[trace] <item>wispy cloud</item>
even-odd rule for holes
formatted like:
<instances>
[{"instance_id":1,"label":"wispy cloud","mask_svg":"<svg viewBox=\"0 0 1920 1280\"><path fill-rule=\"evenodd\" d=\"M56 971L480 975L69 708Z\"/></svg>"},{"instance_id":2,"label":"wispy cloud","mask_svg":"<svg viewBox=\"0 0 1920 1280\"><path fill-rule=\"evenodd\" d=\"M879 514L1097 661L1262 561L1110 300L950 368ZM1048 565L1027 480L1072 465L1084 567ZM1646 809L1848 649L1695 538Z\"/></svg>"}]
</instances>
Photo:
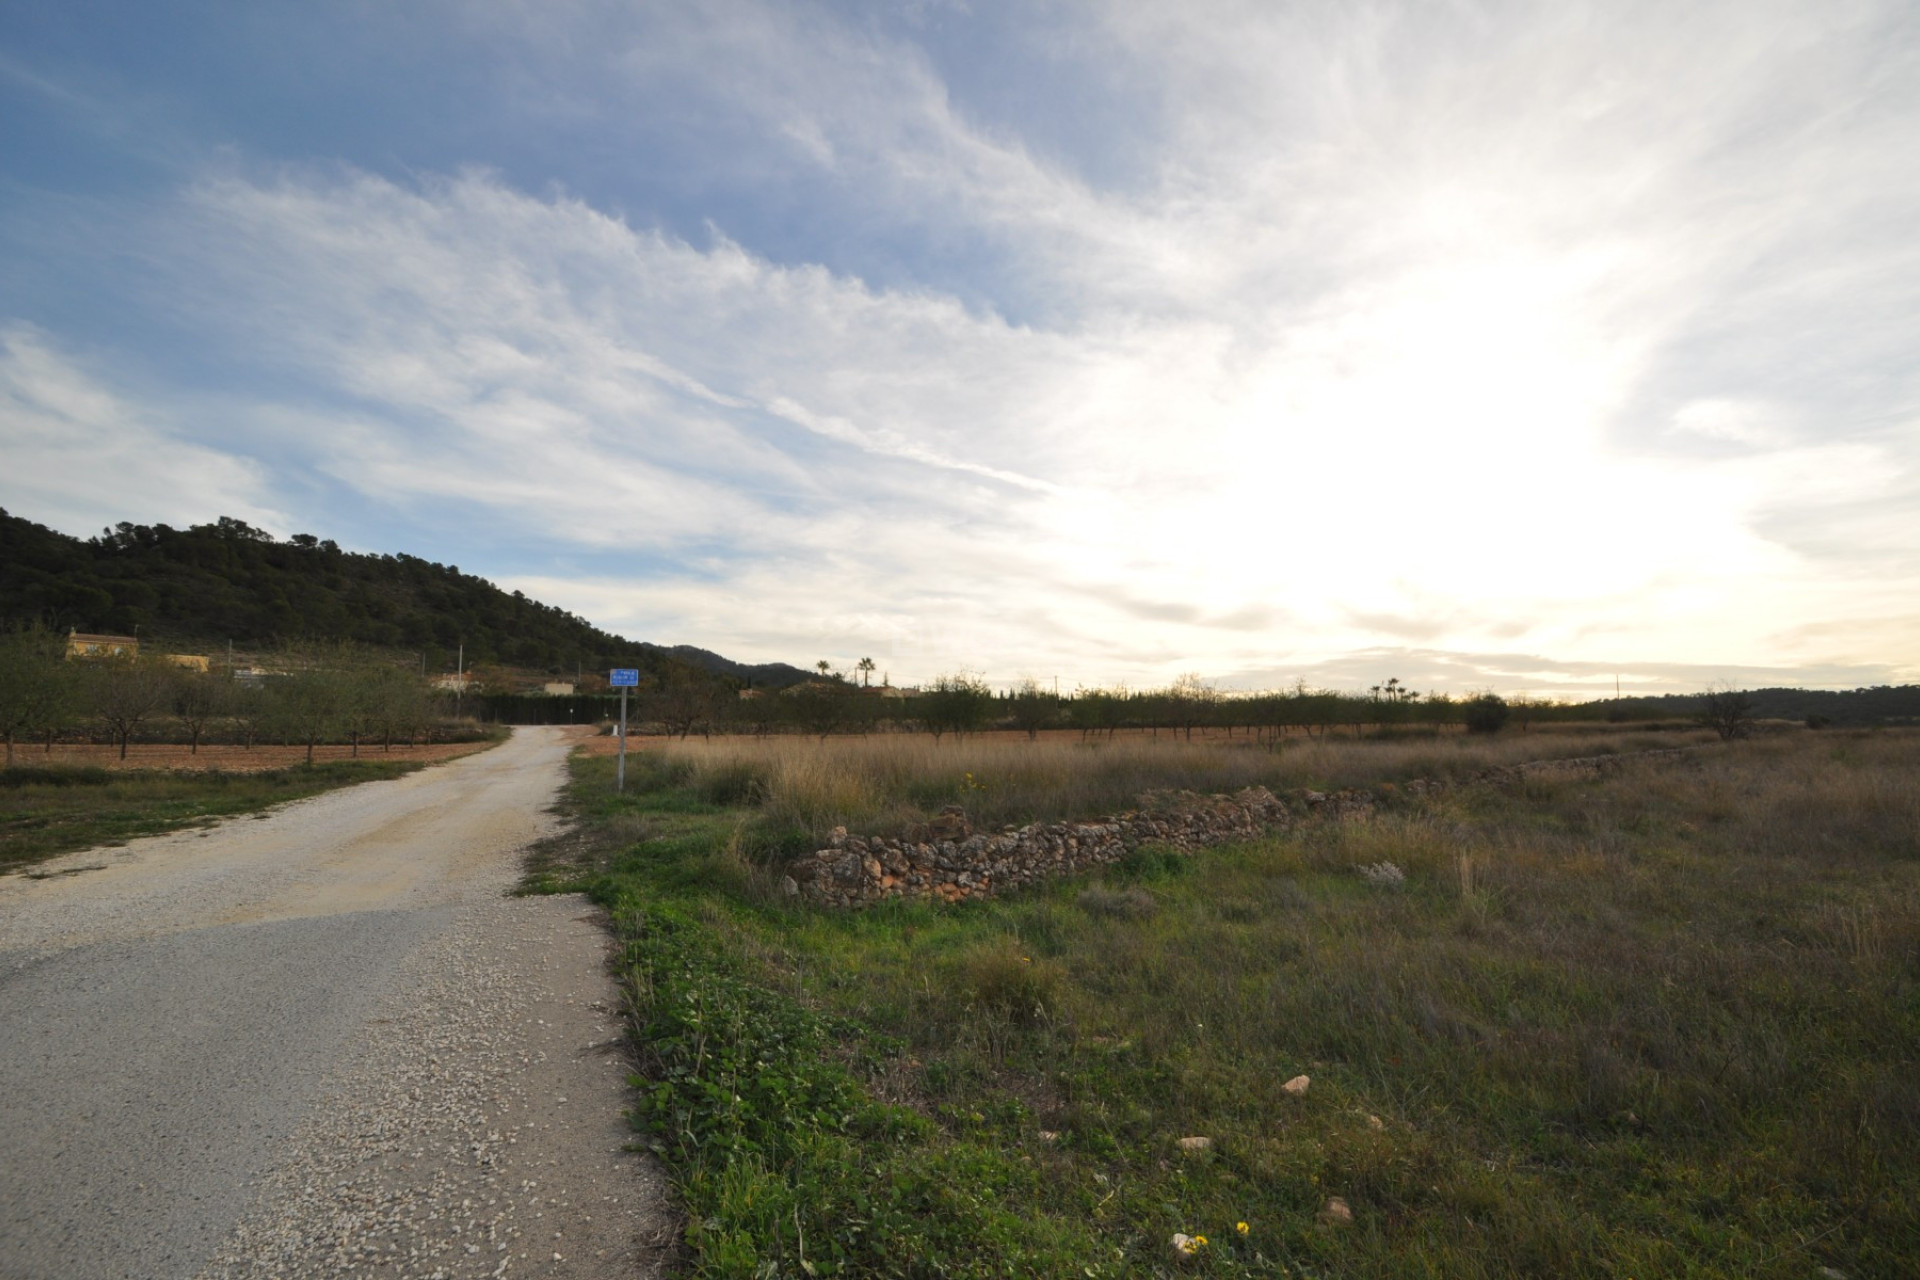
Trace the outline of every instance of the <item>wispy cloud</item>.
<instances>
[{"instance_id":1,"label":"wispy cloud","mask_svg":"<svg viewBox=\"0 0 1920 1280\"><path fill-rule=\"evenodd\" d=\"M0 426L4 431L8 477L6 501L32 517L68 530L90 533L119 521L200 523L221 512L286 532L284 515L261 503L267 471L246 459L194 444L177 424L170 427L107 390L97 376L31 326L16 324L0 329Z\"/></svg>"},{"instance_id":2,"label":"wispy cloud","mask_svg":"<svg viewBox=\"0 0 1920 1280\"><path fill-rule=\"evenodd\" d=\"M231 157L146 211L116 211L98 232L140 244L168 312L249 377L177 395L225 398L263 472L220 455L266 504L302 475L392 510L432 507L449 544L469 528L551 549L565 573L514 563L515 583L614 625L759 659L887 653L904 679L949 666L1142 682L1193 669L1249 681L1417 659L1430 682L1583 681L1597 672L1913 673L1920 580L1920 340L1920 172L1898 162L1920 134L1920 29L1900 5L1663 8L1103 7L1078 15L1050 57L1056 101L1128 86L1111 135L1049 119L1025 128L990 75L956 76L941 31L995 17L938 13L916 23L818 8L484 10L449 19L516 69L508 89L567 140L602 129L545 187L458 160L379 177L371 165ZM163 389L108 384L123 417L178 421ZM649 187L604 178L616 141L666 174ZM584 190L656 192L664 213Z\"/></svg>"}]
</instances>

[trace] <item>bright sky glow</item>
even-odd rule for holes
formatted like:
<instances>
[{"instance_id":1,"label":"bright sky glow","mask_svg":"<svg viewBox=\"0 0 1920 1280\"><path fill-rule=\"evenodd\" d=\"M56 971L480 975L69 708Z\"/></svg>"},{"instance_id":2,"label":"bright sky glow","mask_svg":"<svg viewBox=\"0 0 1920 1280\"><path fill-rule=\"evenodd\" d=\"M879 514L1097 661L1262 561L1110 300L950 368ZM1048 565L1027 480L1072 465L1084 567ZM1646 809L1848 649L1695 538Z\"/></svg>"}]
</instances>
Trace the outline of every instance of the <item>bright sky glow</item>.
<instances>
[{"instance_id":1,"label":"bright sky glow","mask_svg":"<svg viewBox=\"0 0 1920 1280\"><path fill-rule=\"evenodd\" d=\"M637 638L694 643L746 660L874 659L901 684L965 666L994 679L1156 685L1189 670L1241 689L1293 682L1550 693L1692 690L1710 679L1839 687L1920 680L1920 135L1920 15L1907 3L1493 4L753 4L95 5L26 1L0 18L0 506L77 534L113 521L197 523L223 515L458 564Z\"/></svg>"}]
</instances>

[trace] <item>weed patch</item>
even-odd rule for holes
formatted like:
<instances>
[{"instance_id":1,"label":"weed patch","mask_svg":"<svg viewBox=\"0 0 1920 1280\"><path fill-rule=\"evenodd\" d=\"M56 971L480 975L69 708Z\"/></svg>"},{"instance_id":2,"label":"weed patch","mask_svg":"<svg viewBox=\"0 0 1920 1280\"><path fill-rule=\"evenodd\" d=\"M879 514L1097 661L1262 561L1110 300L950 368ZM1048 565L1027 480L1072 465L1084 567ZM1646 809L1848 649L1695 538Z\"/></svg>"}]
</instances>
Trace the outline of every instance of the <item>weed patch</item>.
<instances>
[{"instance_id":1,"label":"weed patch","mask_svg":"<svg viewBox=\"0 0 1920 1280\"><path fill-rule=\"evenodd\" d=\"M700 1277L1257 1275L1703 1277L1903 1274L1920 1233L1920 833L1911 784L1920 738L1889 734L1734 743L1680 769L1633 766L1598 782L1450 792L1438 800L1168 861L1150 851L1097 877L960 907L894 901L861 913L809 913L783 900L753 852L766 809L719 802L698 771L649 774L649 790L613 796L607 761L577 760L571 800L583 842L546 883L588 888L611 910L642 1063L636 1118L672 1172L686 1209L686 1272Z\"/></svg>"}]
</instances>

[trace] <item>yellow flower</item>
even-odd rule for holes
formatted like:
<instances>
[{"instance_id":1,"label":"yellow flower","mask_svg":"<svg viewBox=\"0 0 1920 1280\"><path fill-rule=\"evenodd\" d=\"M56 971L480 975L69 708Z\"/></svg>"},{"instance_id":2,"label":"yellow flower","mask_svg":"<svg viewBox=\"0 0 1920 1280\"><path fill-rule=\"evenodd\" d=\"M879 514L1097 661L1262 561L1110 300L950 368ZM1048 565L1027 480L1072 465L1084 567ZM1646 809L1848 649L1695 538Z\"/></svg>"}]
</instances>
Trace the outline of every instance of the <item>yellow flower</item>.
<instances>
[{"instance_id":1,"label":"yellow flower","mask_svg":"<svg viewBox=\"0 0 1920 1280\"><path fill-rule=\"evenodd\" d=\"M1235 1224L1235 1231L1243 1237L1249 1235L1249 1224L1244 1221L1240 1221Z\"/></svg>"},{"instance_id":2,"label":"yellow flower","mask_svg":"<svg viewBox=\"0 0 1920 1280\"><path fill-rule=\"evenodd\" d=\"M1208 1244L1207 1238L1203 1235L1197 1235L1193 1238L1196 1245L1203 1247Z\"/></svg>"}]
</instances>

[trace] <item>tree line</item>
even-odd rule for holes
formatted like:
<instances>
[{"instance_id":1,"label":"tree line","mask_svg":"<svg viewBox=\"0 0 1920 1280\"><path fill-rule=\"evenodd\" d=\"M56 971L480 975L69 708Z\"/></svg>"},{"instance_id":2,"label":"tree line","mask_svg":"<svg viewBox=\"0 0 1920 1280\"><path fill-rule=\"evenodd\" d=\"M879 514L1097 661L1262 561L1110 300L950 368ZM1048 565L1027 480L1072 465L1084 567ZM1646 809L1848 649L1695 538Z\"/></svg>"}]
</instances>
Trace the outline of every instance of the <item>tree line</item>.
<instances>
[{"instance_id":1,"label":"tree line","mask_svg":"<svg viewBox=\"0 0 1920 1280\"><path fill-rule=\"evenodd\" d=\"M1360 692L1310 688L1302 680L1288 690L1249 692L1221 691L1196 675L1183 675L1164 688L1080 687L1063 695L1030 678L998 691L977 673L952 673L914 690L868 687L820 663L821 676L779 691L740 690L737 682L683 669L644 681L631 708L634 720L674 736L725 733L834 735L839 733L924 732L937 739L991 730L1017 730L1033 738L1045 731L1072 731L1088 742L1130 731L1190 739L1198 732L1272 742L1290 737L1385 736L1456 731L1479 734L1529 730L1540 723L1590 722L1688 724L1711 729L1724 739L1746 737L1761 719L1793 718L1817 728L1836 722L1821 715L1778 717L1761 696L1719 685L1690 696L1640 701L1624 709L1615 701L1575 703L1485 691L1459 698L1443 692L1421 693L1393 677ZM1853 695L1827 693L1822 704L1843 712L1851 698L1878 708L1889 690L1862 690ZM510 723L538 699L501 700L488 710L488 717ZM603 700L597 718L607 718L614 701Z\"/></svg>"},{"instance_id":2,"label":"tree line","mask_svg":"<svg viewBox=\"0 0 1920 1280\"><path fill-rule=\"evenodd\" d=\"M241 680L223 667L202 671L180 666L163 655L69 658L63 635L32 625L0 633L0 737L4 737L7 765L13 765L17 748L33 742L50 752L55 742L79 734L114 742L122 759L135 737L185 744L195 754L203 742L219 739L251 747L263 740L305 746L308 763L320 743L380 744L383 749L431 736L454 708L421 677L410 662L347 644L284 648L273 654L265 674Z\"/></svg>"},{"instance_id":3,"label":"tree line","mask_svg":"<svg viewBox=\"0 0 1920 1280\"><path fill-rule=\"evenodd\" d=\"M1224 733L1259 740L1336 734L1375 735L1455 729L1486 734L1564 715L1563 706L1525 698L1505 699L1490 693L1459 699L1443 694L1421 695L1394 678L1361 694L1309 688L1302 684L1282 692L1236 693L1222 692L1196 676L1184 676L1163 689L1088 688L1061 694L1031 679L998 691L978 674L951 672L914 691L866 686L829 671L818 678L778 691L739 690L730 683L683 672L648 681L638 692L632 711L635 720L675 736L722 733L835 735L840 733L925 732L937 740L995 729L1022 731L1032 738L1047 730L1075 731L1085 740L1108 739L1125 730L1190 739L1197 733ZM499 719L511 719L528 699L489 708Z\"/></svg>"}]
</instances>

